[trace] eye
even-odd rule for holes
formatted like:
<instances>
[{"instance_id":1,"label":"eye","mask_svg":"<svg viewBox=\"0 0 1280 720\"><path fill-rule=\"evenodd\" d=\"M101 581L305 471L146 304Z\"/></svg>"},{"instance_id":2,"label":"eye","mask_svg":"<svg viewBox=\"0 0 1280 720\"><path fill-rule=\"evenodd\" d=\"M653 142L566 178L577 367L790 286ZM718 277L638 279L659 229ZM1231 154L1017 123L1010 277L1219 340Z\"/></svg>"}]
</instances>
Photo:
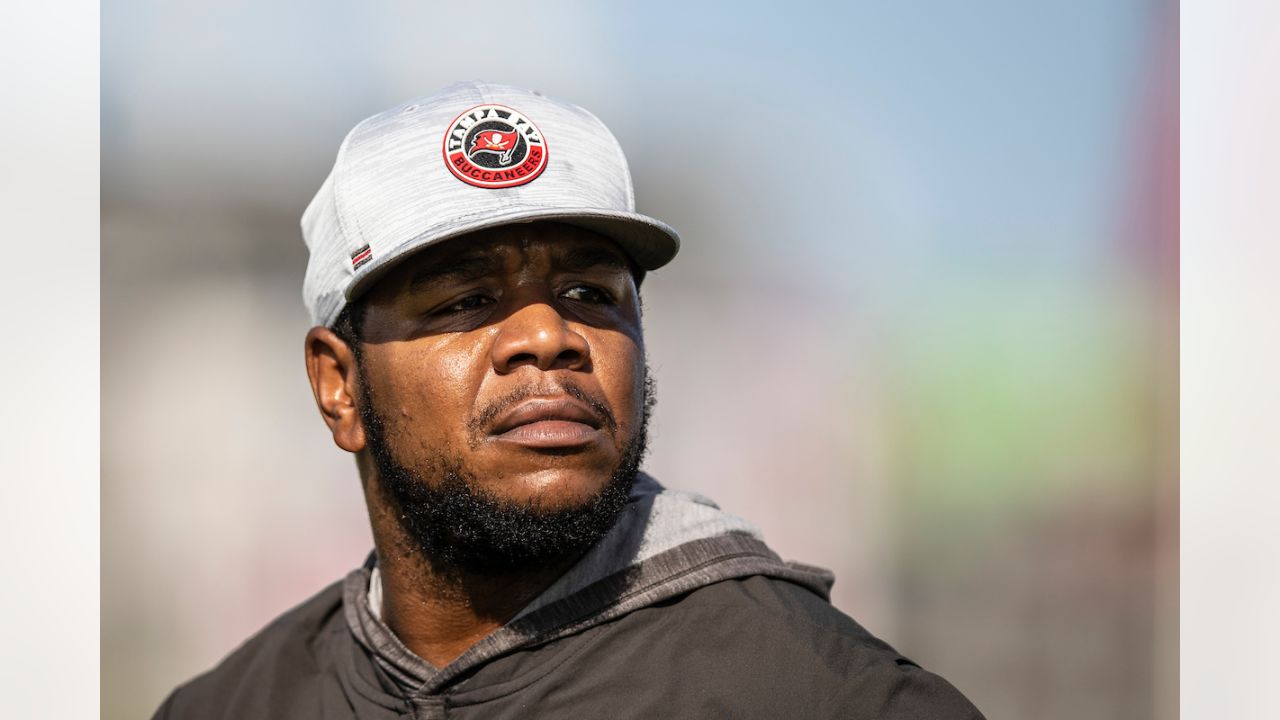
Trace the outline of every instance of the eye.
<instances>
[{"instance_id":1,"label":"eye","mask_svg":"<svg viewBox=\"0 0 1280 720\"><path fill-rule=\"evenodd\" d=\"M494 299L485 295L477 294L467 296L437 310L432 314L445 314L465 312L478 309L493 303Z\"/></svg>"},{"instance_id":2,"label":"eye","mask_svg":"<svg viewBox=\"0 0 1280 720\"><path fill-rule=\"evenodd\" d=\"M598 288L587 285L576 285L569 288L562 293L562 297L573 300L593 304L612 304L614 299L606 292Z\"/></svg>"}]
</instances>

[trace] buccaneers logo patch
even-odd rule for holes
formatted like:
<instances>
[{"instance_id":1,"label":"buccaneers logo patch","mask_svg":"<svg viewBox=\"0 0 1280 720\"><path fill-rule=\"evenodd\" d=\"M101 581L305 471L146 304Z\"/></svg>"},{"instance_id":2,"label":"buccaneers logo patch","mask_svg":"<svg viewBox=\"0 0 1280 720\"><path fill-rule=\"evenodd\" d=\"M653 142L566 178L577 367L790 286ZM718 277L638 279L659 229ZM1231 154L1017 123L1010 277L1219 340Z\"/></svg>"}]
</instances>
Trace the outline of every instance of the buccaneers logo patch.
<instances>
[{"instance_id":1,"label":"buccaneers logo patch","mask_svg":"<svg viewBox=\"0 0 1280 720\"><path fill-rule=\"evenodd\" d=\"M473 186L493 189L519 186L536 178L545 169L547 161L547 148L544 139L530 120L514 109L498 105L480 105L462 113L447 128L443 146L445 164L457 178Z\"/></svg>"}]
</instances>

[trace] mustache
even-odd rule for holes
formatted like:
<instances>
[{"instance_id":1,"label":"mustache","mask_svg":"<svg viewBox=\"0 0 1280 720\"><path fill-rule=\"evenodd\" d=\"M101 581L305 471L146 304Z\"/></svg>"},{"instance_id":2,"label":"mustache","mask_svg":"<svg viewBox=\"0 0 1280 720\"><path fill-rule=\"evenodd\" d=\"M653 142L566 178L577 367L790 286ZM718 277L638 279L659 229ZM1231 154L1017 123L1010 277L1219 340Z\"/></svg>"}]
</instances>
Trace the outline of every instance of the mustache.
<instances>
[{"instance_id":1,"label":"mustache","mask_svg":"<svg viewBox=\"0 0 1280 720\"><path fill-rule=\"evenodd\" d=\"M604 399L586 391L578 383L566 378L558 384L522 386L489 402L467 421L466 425L472 436L477 437L492 424L496 417L518 403L532 397L550 397L563 394L572 397L587 406L597 418L611 433L616 432L617 423L613 413Z\"/></svg>"}]
</instances>

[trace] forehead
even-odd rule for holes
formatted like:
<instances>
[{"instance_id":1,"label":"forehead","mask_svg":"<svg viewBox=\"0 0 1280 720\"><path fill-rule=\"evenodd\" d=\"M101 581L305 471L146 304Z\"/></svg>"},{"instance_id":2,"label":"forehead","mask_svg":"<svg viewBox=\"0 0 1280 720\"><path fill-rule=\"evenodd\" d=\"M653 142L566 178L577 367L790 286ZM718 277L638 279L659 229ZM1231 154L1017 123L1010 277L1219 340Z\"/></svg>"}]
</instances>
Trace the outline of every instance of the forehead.
<instances>
[{"instance_id":1,"label":"forehead","mask_svg":"<svg viewBox=\"0 0 1280 720\"><path fill-rule=\"evenodd\" d=\"M420 291L451 280L473 279L485 276L515 274L530 268L551 271L573 271L600 270L635 273L635 268L620 247L607 237L585 229L556 223L538 222L487 229L448 240L414 254L389 271L369 292L370 297L410 291Z\"/></svg>"}]
</instances>

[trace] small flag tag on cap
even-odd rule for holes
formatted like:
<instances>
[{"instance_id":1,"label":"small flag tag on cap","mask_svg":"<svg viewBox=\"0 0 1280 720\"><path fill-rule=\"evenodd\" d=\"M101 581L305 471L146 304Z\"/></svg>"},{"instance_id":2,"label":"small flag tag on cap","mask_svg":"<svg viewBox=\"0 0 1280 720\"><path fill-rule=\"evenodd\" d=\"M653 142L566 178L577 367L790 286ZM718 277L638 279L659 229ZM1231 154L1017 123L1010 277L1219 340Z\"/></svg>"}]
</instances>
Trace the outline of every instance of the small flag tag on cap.
<instances>
[{"instance_id":1,"label":"small flag tag on cap","mask_svg":"<svg viewBox=\"0 0 1280 720\"><path fill-rule=\"evenodd\" d=\"M372 253L369 245L365 244L351 255L351 258L353 270L357 270L372 259Z\"/></svg>"}]
</instances>

